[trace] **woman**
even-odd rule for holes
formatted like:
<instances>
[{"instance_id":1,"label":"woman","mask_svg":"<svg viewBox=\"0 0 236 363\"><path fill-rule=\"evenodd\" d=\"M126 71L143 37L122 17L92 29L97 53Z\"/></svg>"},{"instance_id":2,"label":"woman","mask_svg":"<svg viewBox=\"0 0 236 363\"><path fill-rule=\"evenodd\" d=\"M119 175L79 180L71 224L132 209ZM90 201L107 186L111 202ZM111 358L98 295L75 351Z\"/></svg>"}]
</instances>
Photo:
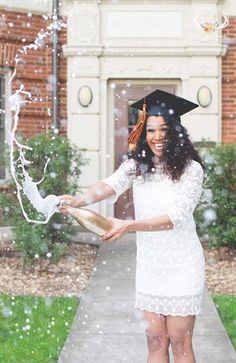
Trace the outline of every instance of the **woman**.
<instances>
[{"instance_id":1,"label":"woman","mask_svg":"<svg viewBox=\"0 0 236 363\"><path fill-rule=\"evenodd\" d=\"M68 196L61 197L75 207L81 207L112 196L114 202L124 191L133 186L135 214L135 220L122 220L110 217L114 227L102 237L102 241L111 242L119 238L129 231L137 231L136 297L135 302L135 307L141 310L147 326L146 330L148 350L148 363L163 363L169 362L169 344L171 344L175 363L196 363L192 346L192 337L196 315L200 312L205 276L205 264L203 250L197 235L193 212L201 195L203 178L203 165L198 153L194 148L188 136L187 130L181 124L180 116L198 106L184 99L160 90L156 90L131 106L143 110L139 122L128 138L132 149L129 156L111 176L97 183L83 196L79 198Z\"/></svg>"}]
</instances>

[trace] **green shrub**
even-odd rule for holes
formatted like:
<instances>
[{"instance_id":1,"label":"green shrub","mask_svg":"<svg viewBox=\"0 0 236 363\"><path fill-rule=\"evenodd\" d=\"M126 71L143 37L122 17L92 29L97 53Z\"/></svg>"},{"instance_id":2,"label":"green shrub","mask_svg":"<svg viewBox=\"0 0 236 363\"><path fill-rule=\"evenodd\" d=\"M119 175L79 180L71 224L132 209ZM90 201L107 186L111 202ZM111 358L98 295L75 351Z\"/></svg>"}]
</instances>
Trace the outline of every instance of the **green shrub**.
<instances>
[{"instance_id":1,"label":"green shrub","mask_svg":"<svg viewBox=\"0 0 236 363\"><path fill-rule=\"evenodd\" d=\"M206 177L204 183L204 191L194 215L196 221L198 233L202 236L208 236L209 245L217 247L222 246L227 246L236 248L236 146L233 144L213 144L207 143L199 148L200 153L204 161L206 168Z\"/></svg>"},{"instance_id":2,"label":"green shrub","mask_svg":"<svg viewBox=\"0 0 236 363\"><path fill-rule=\"evenodd\" d=\"M0 194L0 227L5 226L9 226L13 225L13 217L14 211L17 205L17 201L16 200L13 196L13 192L14 192L13 186L5 186L7 187L1 189Z\"/></svg>"},{"instance_id":3,"label":"green shrub","mask_svg":"<svg viewBox=\"0 0 236 363\"><path fill-rule=\"evenodd\" d=\"M26 160L32 161L27 171L34 181L39 181L43 175L46 160L50 157L50 162L48 165L44 181L37 186L42 197L52 194L58 195L65 194L75 194L78 189L78 179L81 173L81 166L85 165L89 161L84 158L83 151L70 144L70 141L66 138L52 133L47 134L39 134L33 137L26 142L28 146L32 147L32 151L28 150L25 153ZM5 202L13 206L17 206L17 208L11 208L11 216L14 226L14 235L17 248L21 250L25 259L31 261L37 258L44 257L49 253L54 260L59 258L64 252L67 246L71 241L71 237L74 232L72 220L59 213L55 213L47 224L40 224L28 223L23 216L19 204L16 200L15 194L11 194L11 197L2 195L2 201L5 197ZM23 204L26 212L31 219L41 220L45 220L44 216L40 215L29 202L26 196L22 195ZM15 153L15 159L17 159L17 150Z\"/></svg>"}]
</instances>

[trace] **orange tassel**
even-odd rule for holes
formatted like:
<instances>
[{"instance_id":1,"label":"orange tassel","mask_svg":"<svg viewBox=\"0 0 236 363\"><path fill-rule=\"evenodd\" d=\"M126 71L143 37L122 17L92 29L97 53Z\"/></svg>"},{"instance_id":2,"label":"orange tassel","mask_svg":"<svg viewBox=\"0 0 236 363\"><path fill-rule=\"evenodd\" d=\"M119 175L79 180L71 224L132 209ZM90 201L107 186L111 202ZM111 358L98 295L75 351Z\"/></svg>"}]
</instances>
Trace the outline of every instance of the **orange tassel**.
<instances>
[{"instance_id":1,"label":"orange tassel","mask_svg":"<svg viewBox=\"0 0 236 363\"><path fill-rule=\"evenodd\" d=\"M146 117L146 105L144 102L143 106L143 110L137 123L134 127L130 134L129 133L128 140L129 150L133 151L136 147L137 143L143 129Z\"/></svg>"}]
</instances>

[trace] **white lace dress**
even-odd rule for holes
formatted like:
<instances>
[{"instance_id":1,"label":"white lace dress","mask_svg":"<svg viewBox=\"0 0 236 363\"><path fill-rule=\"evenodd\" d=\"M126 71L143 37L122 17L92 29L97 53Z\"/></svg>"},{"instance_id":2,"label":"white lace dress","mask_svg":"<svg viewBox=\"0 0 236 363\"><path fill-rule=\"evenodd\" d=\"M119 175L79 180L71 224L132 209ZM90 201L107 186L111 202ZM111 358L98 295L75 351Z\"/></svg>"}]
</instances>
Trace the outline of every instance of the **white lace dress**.
<instances>
[{"instance_id":1,"label":"white lace dress","mask_svg":"<svg viewBox=\"0 0 236 363\"><path fill-rule=\"evenodd\" d=\"M167 176L162 173L161 166L157 167L155 173L145 180L141 177L135 177L132 173L137 166L132 158L123 162L113 174L107 178L102 180L113 188L116 194L110 198L114 202L125 191L133 185L133 196L136 220L140 220L164 215L168 215L174 225L174 229L170 230L137 232L136 282L136 292L135 307L140 309L168 315L196 315L200 313L205 277L205 262L203 250L197 234L193 213L202 192L203 170L200 164L193 159L179 180L174 182Z\"/></svg>"}]
</instances>

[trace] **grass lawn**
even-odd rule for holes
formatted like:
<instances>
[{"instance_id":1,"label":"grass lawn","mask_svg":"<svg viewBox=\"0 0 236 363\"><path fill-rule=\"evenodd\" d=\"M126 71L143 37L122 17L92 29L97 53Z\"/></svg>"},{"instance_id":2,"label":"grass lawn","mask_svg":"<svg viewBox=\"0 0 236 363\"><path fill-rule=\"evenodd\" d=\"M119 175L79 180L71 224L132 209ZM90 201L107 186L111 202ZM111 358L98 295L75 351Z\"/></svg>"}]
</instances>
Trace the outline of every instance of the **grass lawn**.
<instances>
[{"instance_id":1,"label":"grass lawn","mask_svg":"<svg viewBox=\"0 0 236 363\"><path fill-rule=\"evenodd\" d=\"M230 338L235 349L236 351L236 296L222 295L212 295L213 300L215 304L221 319L224 325L228 335Z\"/></svg>"},{"instance_id":2,"label":"grass lawn","mask_svg":"<svg viewBox=\"0 0 236 363\"><path fill-rule=\"evenodd\" d=\"M9 363L52 363L57 362L61 348L62 348L69 332L72 321L79 304L79 300L75 298L53 297L49 297L45 298L29 296L12 296L4 294L0 294L0 362Z\"/></svg>"}]
</instances>

